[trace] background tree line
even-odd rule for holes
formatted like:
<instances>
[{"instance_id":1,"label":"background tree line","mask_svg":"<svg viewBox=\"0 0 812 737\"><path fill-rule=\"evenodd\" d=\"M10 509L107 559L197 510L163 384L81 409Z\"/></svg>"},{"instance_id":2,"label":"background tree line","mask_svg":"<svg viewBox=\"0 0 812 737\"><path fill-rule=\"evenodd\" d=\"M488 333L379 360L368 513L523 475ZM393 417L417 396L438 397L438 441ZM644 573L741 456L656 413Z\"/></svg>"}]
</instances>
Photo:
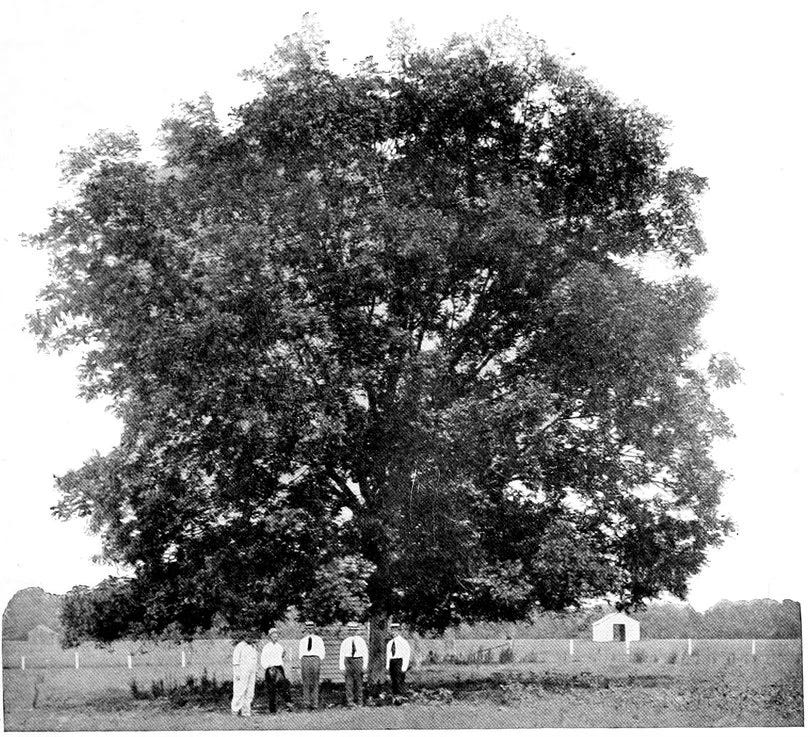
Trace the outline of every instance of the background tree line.
<instances>
[{"instance_id":1,"label":"background tree line","mask_svg":"<svg viewBox=\"0 0 812 737\"><path fill-rule=\"evenodd\" d=\"M792 600L757 599L737 601L721 601L702 613L690 606L670 603L653 603L645 610L631 613L640 621L644 639L675 639L679 638L714 639L754 638L759 639L793 639L801 637L801 617L800 604ZM572 612L558 613L549 612L538 614L530 622L506 623L485 622L457 627L446 634L460 639L501 638L508 636L519 639L587 638L591 636L591 623L607 612L609 608L596 606ZM23 640L34 626L42 623L60 633L65 631L59 616L64 612L69 616L80 614L77 610L63 607L72 595L61 596L50 594L36 587L19 591L9 603L3 615L3 640ZM282 638L297 636L301 628L292 619L279 625ZM222 620L208 632L200 633L200 637L223 637L228 625Z\"/></svg>"},{"instance_id":2,"label":"background tree line","mask_svg":"<svg viewBox=\"0 0 812 737\"><path fill-rule=\"evenodd\" d=\"M792 600L755 599L736 601L722 600L702 613L689 605L666 603L653 603L644 610L629 613L641 622L641 635L643 639L677 639L684 638L707 639L795 639L801 637L801 619L800 604ZM484 623L459 628L457 636L461 638L483 638L505 636L522 639L590 638L592 623L612 609L608 607L596 606L566 613L544 612L530 622L507 625Z\"/></svg>"}]
</instances>

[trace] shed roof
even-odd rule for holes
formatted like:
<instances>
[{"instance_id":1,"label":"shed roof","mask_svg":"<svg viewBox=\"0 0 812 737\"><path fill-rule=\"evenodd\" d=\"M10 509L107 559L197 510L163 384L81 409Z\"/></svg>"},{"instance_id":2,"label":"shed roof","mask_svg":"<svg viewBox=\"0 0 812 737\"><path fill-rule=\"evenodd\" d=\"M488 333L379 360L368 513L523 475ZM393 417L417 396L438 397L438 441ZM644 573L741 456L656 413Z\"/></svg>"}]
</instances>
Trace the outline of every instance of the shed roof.
<instances>
[{"instance_id":1,"label":"shed roof","mask_svg":"<svg viewBox=\"0 0 812 737\"><path fill-rule=\"evenodd\" d=\"M59 634L55 630L51 628L46 625L40 623L33 627L29 632L34 632L52 634Z\"/></svg>"},{"instance_id":2,"label":"shed roof","mask_svg":"<svg viewBox=\"0 0 812 737\"><path fill-rule=\"evenodd\" d=\"M639 622L623 612L610 612L594 622L592 624L593 627L600 624L610 621L615 621L619 620L626 621Z\"/></svg>"}]
</instances>

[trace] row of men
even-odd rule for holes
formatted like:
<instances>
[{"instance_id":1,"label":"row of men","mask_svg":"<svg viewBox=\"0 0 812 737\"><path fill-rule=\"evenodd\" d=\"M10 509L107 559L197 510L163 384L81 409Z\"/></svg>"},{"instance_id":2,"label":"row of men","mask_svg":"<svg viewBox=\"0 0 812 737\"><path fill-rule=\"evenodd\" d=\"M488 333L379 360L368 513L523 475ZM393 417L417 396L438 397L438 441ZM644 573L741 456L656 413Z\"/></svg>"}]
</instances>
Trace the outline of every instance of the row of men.
<instances>
[{"instance_id":1,"label":"row of men","mask_svg":"<svg viewBox=\"0 0 812 737\"><path fill-rule=\"evenodd\" d=\"M368 668L369 656L367 643L359 634L360 624L352 622L348 624L349 635L341 642L338 665L340 672L344 674L346 706L363 706L363 677ZM257 652L254 638L247 634L237 643L233 653L233 696L231 706L233 712L242 716L250 716L257 677ZM289 709L291 704L290 685L285 673L285 662L289 659L285 648L279 641L277 628L271 628L268 633L270 640L263 648L259 658L260 669L264 677L270 712L276 713L279 700ZM324 642L321 636L316 633L314 623L308 620L304 626L304 634L298 645L303 694L303 705L310 710L318 708L321 666L326 656ZM409 643L402 635L400 624L391 624L390 629L391 638L386 642L386 667L390 677L393 699L398 700L405 696L405 675L410 665L411 651Z\"/></svg>"}]
</instances>

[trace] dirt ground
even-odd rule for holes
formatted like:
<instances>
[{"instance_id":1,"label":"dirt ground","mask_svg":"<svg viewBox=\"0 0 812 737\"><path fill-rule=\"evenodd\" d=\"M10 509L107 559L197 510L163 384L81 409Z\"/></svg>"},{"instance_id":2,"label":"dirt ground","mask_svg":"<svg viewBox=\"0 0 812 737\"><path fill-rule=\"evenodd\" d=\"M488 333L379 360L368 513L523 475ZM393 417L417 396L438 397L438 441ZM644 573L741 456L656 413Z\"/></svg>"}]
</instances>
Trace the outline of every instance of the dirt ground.
<instances>
[{"instance_id":1,"label":"dirt ground","mask_svg":"<svg viewBox=\"0 0 812 737\"><path fill-rule=\"evenodd\" d=\"M800 726L803 722L802 713L762 708L756 704L749 708L727 710L719 703L687 704L668 691L631 688L605 692L553 694L508 705L460 703L406 704L399 707L344 709L329 709L313 713L257 714L248 718L239 718L227 713L209 712L194 708L180 710L170 709L154 704L135 704L127 710L107 711L68 709L45 709L11 713L5 724L6 731L147 730L384 729L418 728L435 729L573 727L689 727L776 726Z\"/></svg>"},{"instance_id":2,"label":"dirt ground","mask_svg":"<svg viewBox=\"0 0 812 737\"><path fill-rule=\"evenodd\" d=\"M574 727L703 727L802 726L803 720L802 660L798 657L746 658L697 658L682 663L630 664L625 672L548 673L528 664L514 665L513 670L436 668L413 675L411 701L400 706L372 705L350 710L340 707L340 683L323 700L331 705L317 712L268 713L262 689L257 688L254 716L240 719L229 712L228 683L220 683L203 697L194 689L182 699L143 693L138 698L121 683L93 695L87 688L94 673L71 671L50 674L4 670L5 731L28 731L300 729L429 729Z\"/></svg>"}]
</instances>

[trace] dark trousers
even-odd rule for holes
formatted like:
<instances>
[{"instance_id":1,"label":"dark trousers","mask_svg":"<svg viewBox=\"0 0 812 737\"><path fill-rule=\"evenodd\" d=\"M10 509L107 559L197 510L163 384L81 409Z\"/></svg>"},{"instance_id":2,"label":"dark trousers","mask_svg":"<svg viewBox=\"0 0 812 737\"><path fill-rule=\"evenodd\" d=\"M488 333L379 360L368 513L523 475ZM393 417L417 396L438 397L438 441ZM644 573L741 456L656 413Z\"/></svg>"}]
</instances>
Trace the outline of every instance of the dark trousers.
<instances>
[{"instance_id":1,"label":"dark trousers","mask_svg":"<svg viewBox=\"0 0 812 737\"><path fill-rule=\"evenodd\" d=\"M345 660L345 693L347 707L353 704L363 705L363 658L359 657L347 657Z\"/></svg>"},{"instance_id":2,"label":"dark trousers","mask_svg":"<svg viewBox=\"0 0 812 737\"><path fill-rule=\"evenodd\" d=\"M269 704L269 711L274 714L277 710L277 694L279 694L285 704L290 703L290 692L289 683L285 677L284 668L281 666L273 666L265 669L265 681Z\"/></svg>"},{"instance_id":3,"label":"dark trousers","mask_svg":"<svg viewBox=\"0 0 812 737\"><path fill-rule=\"evenodd\" d=\"M307 708L318 708L319 703L320 670L321 660L318 656L312 655L304 655L301 660L301 671L303 690L303 705Z\"/></svg>"},{"instance_id":4,"label":"dark trousers","mask_svg":"<svg viewBox=\"0 0 812 737\"><path fill-rule=\"evenodd\" d=\"M389 674L391 683L392 693L393 696L400 696L405 695L405 674L402 669L403 662L401 658L391 658L389 664Z\"/></svg>"}]
</instances>

